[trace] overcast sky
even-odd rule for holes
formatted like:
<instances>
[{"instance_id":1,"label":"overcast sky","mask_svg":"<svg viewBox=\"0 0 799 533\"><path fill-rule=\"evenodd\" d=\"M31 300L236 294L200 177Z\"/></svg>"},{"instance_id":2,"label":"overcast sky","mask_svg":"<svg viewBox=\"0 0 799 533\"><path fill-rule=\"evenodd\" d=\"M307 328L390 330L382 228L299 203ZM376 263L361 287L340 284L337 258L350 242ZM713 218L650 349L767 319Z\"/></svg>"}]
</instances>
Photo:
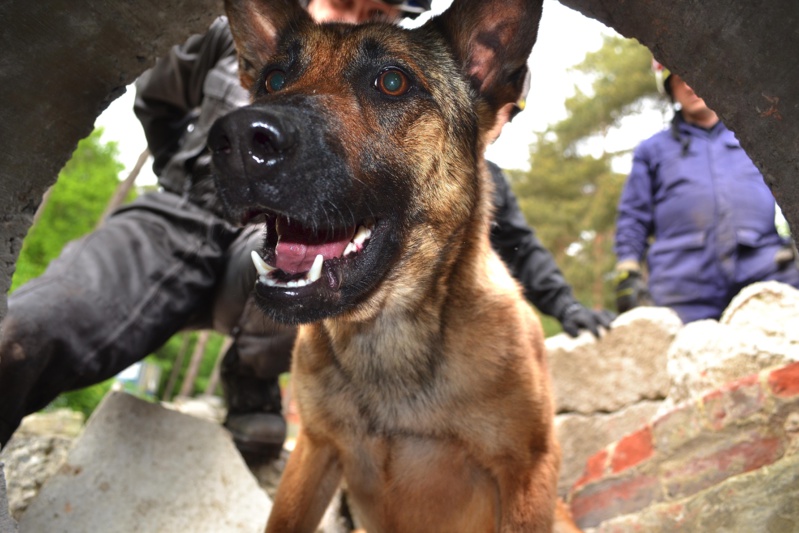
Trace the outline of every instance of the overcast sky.
<instances>
[{"instance_id":1,"label":"overcast sky","mask_svg":"<svg viewBox=\"0 0 799 533\"><path fill-rule=\"evenodd\" d=\"M553 0L545 0L543 16L537 41L530 59L532 82L526 110L505 127L499 140L487 150L487 157L504 168L529 168L528 148L535 132L542 131L549 125L566 117L563 101L573 93L573 86L581 81L577 74L569 71L570 67L582 61L587 53L596 50L601 46L603 34L615 35L613 30L566 7ZM104 139L118 141L121 161L129 171L146 145L142 130L132 111L133 99L133 88L129 87L127 92L113 103L97 120L96 124L105 128ZM609 139L613 150L632 147L635 143L656 132L662 125L657 117L642 117L627 124L622 135L617 134ZM137 183L154 183L155 179L148 163ZM433 0L433 12L443 10L450 0Z\"/></svg>"}]
</instances>

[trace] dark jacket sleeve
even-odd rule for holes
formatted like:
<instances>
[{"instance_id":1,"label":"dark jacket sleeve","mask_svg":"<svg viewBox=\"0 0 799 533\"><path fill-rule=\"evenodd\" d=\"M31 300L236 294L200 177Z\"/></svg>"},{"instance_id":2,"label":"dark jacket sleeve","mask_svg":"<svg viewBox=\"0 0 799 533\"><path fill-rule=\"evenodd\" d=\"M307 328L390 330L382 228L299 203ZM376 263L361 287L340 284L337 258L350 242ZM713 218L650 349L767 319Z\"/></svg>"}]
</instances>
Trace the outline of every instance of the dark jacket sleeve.
<instances>
[{"instance_id":1,"label":"dark jacket sleeve","mask_svg":"<svg viewBox=\"0 0 799 533\"><path fill-rule=\"evenodd\" d=\"M513 276L522 284L526 298L542 312L561 320L564 312L571 304L577 303L568 284L556 264L553 256L541 243L521 212L517 200L500 168L492 162L487 162L495 190L494 197L495 217L491 231L491 244L509 268Z\"/></svg>"},{"instance_id":2,"label":"dark jacket sleeve","mask_svg":"<svg viewBox=\"0 0 799 533\"><path fill-rule=\"evenodd\" d=\"M158 175L172 156L177 152L186 129L196 120L203 97L203 89L206 76L220 58L233 53L234 46L226 18L220 17L213 23L205 34L192 36L184 44L174 46L166 56L158 60L154 67L142 74L136 82L136 95L134 110L143 127L150 151L154 158L153 171Z\"/></svg>"}]
</instances>

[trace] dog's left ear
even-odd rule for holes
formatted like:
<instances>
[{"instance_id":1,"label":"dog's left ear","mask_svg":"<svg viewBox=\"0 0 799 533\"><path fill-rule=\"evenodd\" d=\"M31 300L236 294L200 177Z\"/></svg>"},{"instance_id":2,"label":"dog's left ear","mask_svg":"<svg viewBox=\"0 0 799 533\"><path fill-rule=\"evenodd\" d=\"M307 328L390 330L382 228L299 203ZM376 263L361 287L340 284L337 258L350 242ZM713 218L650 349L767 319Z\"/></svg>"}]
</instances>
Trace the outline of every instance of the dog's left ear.
<instances>
[{"instance_id":1,"label":"dog's left ear","mask_svg":"<svg viewBox=\"0 0 799 533\"><path fill-rule=\"evenodd\" d=\"M239 74L242 85L249 91L259 77L261 69L275 52L280 34L291 25L298 25L312 23L312 19L299 4L297 0L225 0L225 7L234 41L238 52L239 62Z\"/></svg>"},{"instance_id":2,"label":"dog's left ear","mask_svg":"<svg viewBox=\"0 0 799 533\"><path fill-rule=\"evenodd\" d=\"M537 37L538 27L541 18L543 0L454 0L453 5L440 17L439 22L455 49L456 58L463 64L464 72L474 87L487 101L494 116L503 105L517 100L521 92L527 70L526 63Z\"/></svg>"}]
</instances>

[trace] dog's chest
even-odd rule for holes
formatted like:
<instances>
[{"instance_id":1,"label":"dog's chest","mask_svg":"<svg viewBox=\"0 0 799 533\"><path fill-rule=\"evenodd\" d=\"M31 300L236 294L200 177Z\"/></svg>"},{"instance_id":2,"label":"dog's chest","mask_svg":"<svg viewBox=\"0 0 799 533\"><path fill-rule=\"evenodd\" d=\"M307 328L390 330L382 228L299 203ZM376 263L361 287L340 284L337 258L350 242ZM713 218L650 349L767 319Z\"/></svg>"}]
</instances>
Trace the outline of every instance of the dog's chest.
<instances>
[{"instance_id":1,"label":"dog's chest","mask_svg":"<svg viewBox=\"0 0 799 533\"><path fill-rule=\"evenodd\" d=\"M495 531L499 498L497 484L488 471L478 464L461 443L433 438L396 435L351 440L340 455L349 498L361 514L360 518L369 531L427 531L488 532Z\"/></svg>"},{"instance_id":2,"label":"dog's chest","mask_svg":"<svg viewBox=\"0 0 799 533\"><path fill-rule=\"evenodd\" d=\"M364 375L355 378L340 368L331 367L325 372L317 374L306 380L303 388L308 394L297 395L302 410L314 417L314 423L325 425L325 433L355 435L364 438L394 433L409 434L433 434L445 416L447 400L446 387L441 386L441 380L435 376L416 373L408 374L375 372L373 368L364 370Z\"/></svg>"}]
</instances>

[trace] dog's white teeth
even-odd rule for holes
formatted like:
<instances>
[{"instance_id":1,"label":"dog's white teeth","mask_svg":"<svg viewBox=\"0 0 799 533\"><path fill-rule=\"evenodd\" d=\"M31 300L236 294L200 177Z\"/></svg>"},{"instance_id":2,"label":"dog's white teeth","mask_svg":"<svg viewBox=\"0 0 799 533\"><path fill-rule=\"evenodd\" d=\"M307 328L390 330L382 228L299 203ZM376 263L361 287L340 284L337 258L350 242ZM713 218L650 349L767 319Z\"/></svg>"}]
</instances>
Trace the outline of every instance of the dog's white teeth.
<instances>
[{"instance_id":1,"label":"dog's white teeth","mask_svg":"<svg viewBox=\"0 0 799 533\"><path fill-rule=\"evenodd\" d=\"M322 255L318 254L315 258L314 262L309 272L306 277L309 283L312 283L316 281L321 278L322 270L324 259Z\"/></svg>"},{"instance_id":2,"label":"dog's white teeth","mask_svg":"<svg viewBox=\"0 0 799 533\"><path fill-rule=\"evenodd\" d=\"M279 287L298 288L308 286L321 278L324 260L324 257L320 254L317 255L311 268L302 278L288 281L282 281L269 274L279 269L270 266L266 264L257 252L253 251L251 254L254 264L259 274L258 281L265 285L273 287Z\"/></svg>"},{"instance_id":3,"label":"dog's white teeth","mask_svg":"<svg viewBox=\"0 0 799 533\"><path fill-rule=\"evenodd\" d=\"M370 238L372 233L371 229L360 225L352 242L361 247L365 244L366 240Z\"/></svg>"},{"instance_id":4,"label":"dog's white teeth","mask_svg":"<svg viewBox=\"0 0 799 533\"><path fill-rule=\"evenodd\" d=\"M348 244L343 253L344 256L348 256L359 252L364 248L366 241L370 239L372 234L371 228L364 226L359 226L355 235L351 242Z\"/></svg>"},{"instance_id":5,"label":"dog's white teeth","mask_svg":"<svg viewBox=\"0 0 799 533\"><path fill-rule=\"evenodd\" d=\"M271 272L275 270L275 268L268 265L254 249L251 253L251 257L254 265L260 277L265 277Z\"/></svg>"}]
</instances>

